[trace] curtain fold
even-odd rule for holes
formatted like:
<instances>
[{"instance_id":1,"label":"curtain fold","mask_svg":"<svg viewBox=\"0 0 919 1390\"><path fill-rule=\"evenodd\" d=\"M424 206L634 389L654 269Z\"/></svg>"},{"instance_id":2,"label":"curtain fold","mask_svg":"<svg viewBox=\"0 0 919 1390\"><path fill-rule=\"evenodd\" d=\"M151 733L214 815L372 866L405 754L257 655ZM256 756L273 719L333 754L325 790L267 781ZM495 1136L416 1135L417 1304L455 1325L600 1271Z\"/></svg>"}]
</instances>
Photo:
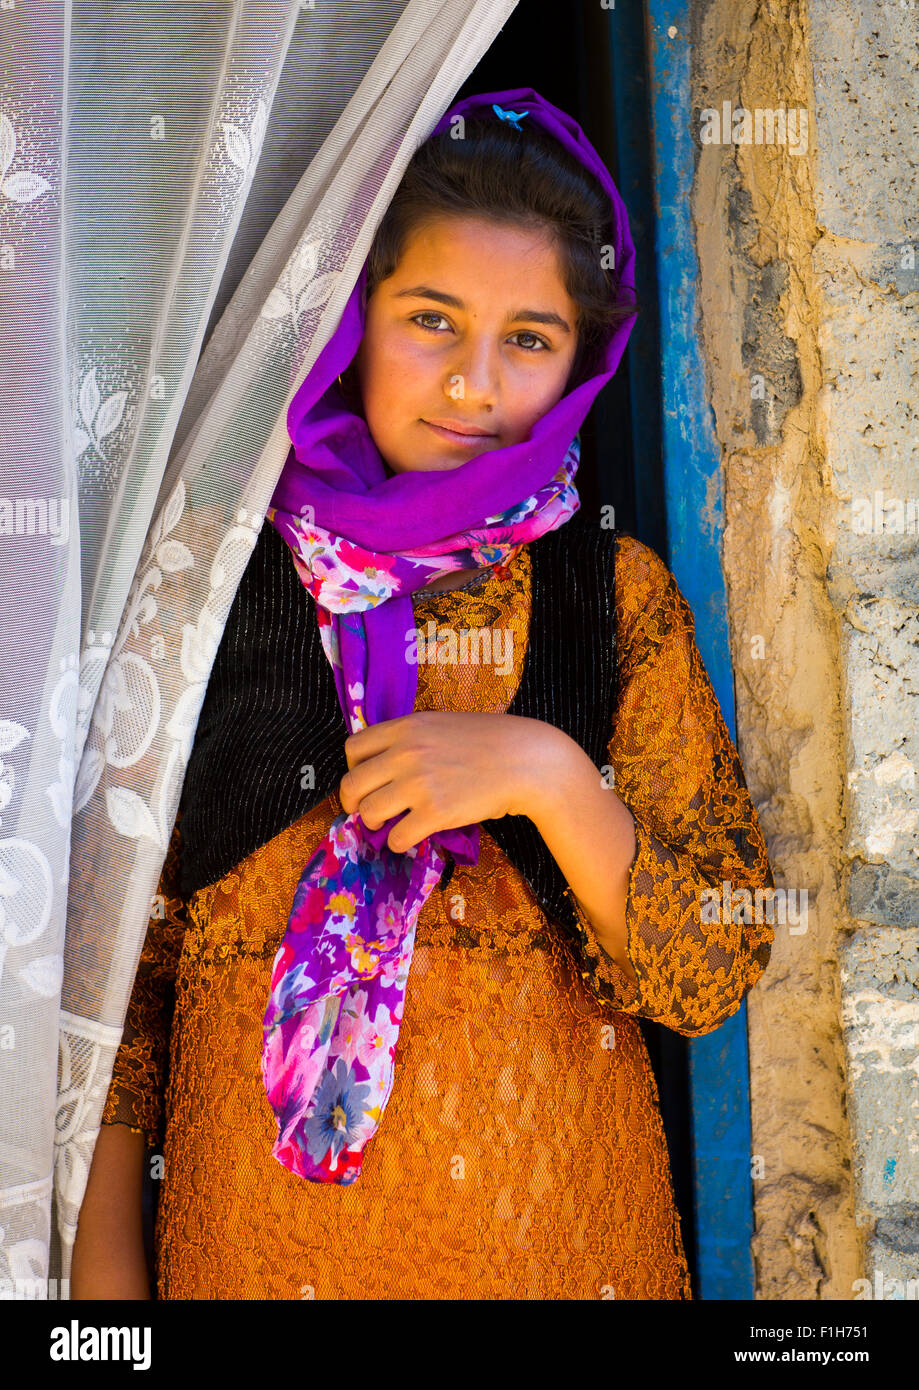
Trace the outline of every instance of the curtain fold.
<instances>
[{"instance_id":1,"label":"curtain fold","mask_svg":"<svg viewBox=\"0 0 919 1390\"><path fill-rule=\"evenodd\" d=\"M288 450L286 406L333 330L403 170L515 8L516 0L350 0L347 7L268 0L161 5L94 1L0 9L0 340L2 344L0 562L0 1295L45 1298L48 1277L65 1280L102 1109L204 694L225 622Z\"/></svg>"}]
</instances>

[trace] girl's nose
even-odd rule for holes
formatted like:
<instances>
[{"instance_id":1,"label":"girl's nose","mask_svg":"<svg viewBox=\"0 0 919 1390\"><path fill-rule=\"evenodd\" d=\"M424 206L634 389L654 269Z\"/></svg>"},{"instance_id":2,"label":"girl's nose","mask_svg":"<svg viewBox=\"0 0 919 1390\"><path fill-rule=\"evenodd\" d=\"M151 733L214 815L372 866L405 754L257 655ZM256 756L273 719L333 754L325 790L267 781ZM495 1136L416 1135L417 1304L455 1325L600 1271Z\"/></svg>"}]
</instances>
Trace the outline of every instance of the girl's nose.
<instances>
[{"instance_id":1,"label":"girl's nose","mask_svg":"<svg viewBox=\"0 0 919 1390\"><path fill-rule=\"evenodd\" d=\"M497 355L488 345L479 350L471 352L467 350L457 354L457 360L451 363L446 382L446 394L452 400L462 400L481 409L492 409L499 393L499 376L500 368Z\"/></svg>"}]
</instances>

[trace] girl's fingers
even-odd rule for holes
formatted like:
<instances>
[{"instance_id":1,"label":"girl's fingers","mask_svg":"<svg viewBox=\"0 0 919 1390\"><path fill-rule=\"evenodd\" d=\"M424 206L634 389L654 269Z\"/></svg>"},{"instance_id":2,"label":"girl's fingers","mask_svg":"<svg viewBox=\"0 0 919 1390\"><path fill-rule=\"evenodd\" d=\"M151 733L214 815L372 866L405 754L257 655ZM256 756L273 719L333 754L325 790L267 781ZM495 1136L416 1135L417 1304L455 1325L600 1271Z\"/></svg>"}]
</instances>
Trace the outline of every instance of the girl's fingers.
<instances>
[{"instance_id":1,"label":"girl's fingers","mask_svg":"<svg viewBox=\"0 0 919 1390\"><path fill-rule=\"evenodd\" d=\"M474 819L474 812L455 801L452 810L449 814L444 814L442 810L412 810L393 827L387 840L388 847L395 852L404 852L428 837L470 824Z\"/></svg>"},{"instance_id":2,"label":"girl's fingers","mask_svg":"<svg viewBox=\"0 0 919 1390\"><path fill-rule=\"evenodd\" d=\"M426 836L436 833L438 827L417 812L410 812L391 830L387 840L387 845L393 852L403 853L421 842Z\"/></svg>"},{"instance_id":3,"label":"girl's fingers","mask_svg":"<svg viewBox=\"0 0 919 1390\"><path fill-rule=\"evenodd\" d=\"M400 784L389 782L369 795L362 797L355 809L368 829L373 830L378 829L390 818L409 808L409 800L404 790L400 790Z\"/></svg>"},{"instance_id":4,"label":"girl's fingers","mask_svg":"<svg viewBox=\"0 0 919 1390\"><path fill-rule=\"evenodd\" d=\"M359 809L360 803L373 793L392 782L395 772L392 762L385 752L371 756L350 768L341 781L339 788L339 796L343 809L350 814Z\"/></svg>"},{"instance_id":5,"label":"girl's fingers","mask_svg":"<svg viewBox=\"0 0 919 1390\"><path fill-rule=\"evenodd\" d=\"M344 746L349 770L387 750L395 740L397 733L396 726L404 723L404 717L370 725L347 737Z\"/></svg>"}]
</instances>

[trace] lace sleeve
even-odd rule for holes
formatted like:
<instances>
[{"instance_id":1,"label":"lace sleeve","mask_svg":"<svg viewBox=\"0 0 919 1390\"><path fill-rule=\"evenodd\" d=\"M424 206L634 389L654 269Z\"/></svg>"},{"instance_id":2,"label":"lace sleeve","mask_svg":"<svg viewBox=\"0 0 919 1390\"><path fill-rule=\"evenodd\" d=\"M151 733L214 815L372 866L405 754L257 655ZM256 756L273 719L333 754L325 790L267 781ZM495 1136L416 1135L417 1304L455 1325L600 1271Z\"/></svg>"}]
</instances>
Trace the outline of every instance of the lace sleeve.
<instances>
[{"instance_id":1,"label":"lace sleeve","mask_svg":"<svg viewBox=\"0 0 919 1390\"><path fill-rule=\"evenodd\" d=\"M570 893L582 930L583 973L597 996L622 1011L648 1017L686 1036L710 1032L734 1013L769 961L774 932L768 920L774 880L744 773L695 642L693 616L671 573L651 548L625 535L618 540L616 570L619 665L619 696L609 756L615 790L635 817L636 853L630 870L626 912L627 950L638 980L632 983L599 944L588 918Z\"/></svg>"},{"instance_id":2,"label":"lace sleeve","mask_svg":"<svg viewBox=\"0 0 919 1390\"><path fill-rule=\"evenodd\" d=\"M186 927L185 904L177 890L180 844L179 820L177 816L157 891L157 907L150 919L129 1004L121 1044L115 1058L113 1074L102 1117L102 1124L125 1124L144 1133L151 1148L157 1148L162 1139L162 1109L176 971Z\"/></svg>"}]
</instances>

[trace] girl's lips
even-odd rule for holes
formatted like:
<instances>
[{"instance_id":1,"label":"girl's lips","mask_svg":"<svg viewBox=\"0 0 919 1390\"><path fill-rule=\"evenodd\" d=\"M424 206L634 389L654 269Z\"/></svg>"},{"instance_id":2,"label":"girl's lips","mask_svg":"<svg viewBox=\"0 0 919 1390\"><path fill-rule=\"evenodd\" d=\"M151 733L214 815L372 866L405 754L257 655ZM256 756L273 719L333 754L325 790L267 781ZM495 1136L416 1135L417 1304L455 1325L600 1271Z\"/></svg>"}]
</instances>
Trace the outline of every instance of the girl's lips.
<instances>
[{"instance_id":1,"label":"girl's lips","mask_svg":"<svg viewBox=\"0 0 919 1390\"><path fill-rule=\"evenodd\" d=\"M495 434L464 434L432 424L427 421L421 421L439 437L447 442L467 446L495 438Z\"/></svg>"}]
</instances>

